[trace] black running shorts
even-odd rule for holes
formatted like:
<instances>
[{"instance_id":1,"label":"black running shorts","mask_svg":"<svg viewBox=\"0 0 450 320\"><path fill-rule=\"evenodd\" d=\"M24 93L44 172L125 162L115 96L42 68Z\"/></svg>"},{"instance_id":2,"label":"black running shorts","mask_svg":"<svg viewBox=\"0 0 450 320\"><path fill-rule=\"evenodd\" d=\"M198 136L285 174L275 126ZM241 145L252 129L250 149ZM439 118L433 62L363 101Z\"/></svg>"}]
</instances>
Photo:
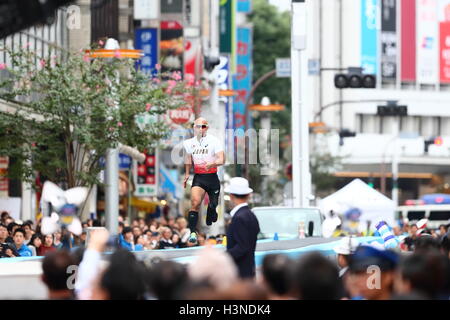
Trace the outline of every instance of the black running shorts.
<instances>
[{"instance_id":1,"label":"black running shorts","mask_svg":"<svg viewBox=\"0 0 450 320\"><path fill-rule=\"evenodd\" d=\"M220 192L220 181L218 177L217 173L210 173L206 174L195 174L193 180L192 187L200 187L205 190L208 194L211 203L214 207L217 206Z\"/></svg>"}]
</instances>

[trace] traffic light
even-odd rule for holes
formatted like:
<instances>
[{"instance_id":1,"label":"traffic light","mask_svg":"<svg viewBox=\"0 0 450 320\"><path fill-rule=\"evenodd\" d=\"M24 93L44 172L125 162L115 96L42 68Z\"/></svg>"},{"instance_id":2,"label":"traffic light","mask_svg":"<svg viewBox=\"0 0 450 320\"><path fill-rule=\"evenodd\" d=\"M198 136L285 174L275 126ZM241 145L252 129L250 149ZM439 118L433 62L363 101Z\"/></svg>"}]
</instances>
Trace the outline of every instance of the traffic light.
<instances>
[{"instance_id":1,"label":"traffic light","mask_svg":"<svg viewBox=\"0 0 450 320\"><path fill-rule=\"evenodd\" d=\"M205 56L204 59L204 68L209 72L211 72L220 62L220 58L218 57Z\"/></svg>"},{"instance_id":2,"label":"traffic light","mask_svg":"<svg viewBox=\"0 0 450 320\"><path fill-rule=\"evenodd\" d=\"M380 116L407 116L407 106L403 105L398 105L394 102L389 103L388 101L388 105L384 106L377 106L377 115Z\"/></svg>"},{"instance_id":3,"label":"traffic light","mask_svg":"<svg viewBox=\"0 0 450 320\"><path fill-rule=\"evenodd\" d=\"M429 150L429 146L433 144L438 146L442 146L443 142L443 141L442 137L434 137L424 141L424 153L427 154Z\"/></svg>"},{"instance_id":4,"label":"traffic light","mask_svg":"<svg viewBox=\"0 0 450 320\"><path fill-rule=\"evenodd\" d=\"M334 78L334 83L336 88L340 89L349 88L376 88L376 76L372 74L362 74L362 68L348 68L348 74L336 74Z\"/></svg>"},{"instance_id":5,"label":"traffic light","mask_svg":"<svg viewBox=\"0 0 450 320\"><path fill-rule=\"evenodd\" d=\"M341 147L344 143L344 138L350 137L354 137L356 136L356 132L353 132L348 129L342 129L339 131L339 135L340 141L339 143Z\"/></svg>"}]
</instances>

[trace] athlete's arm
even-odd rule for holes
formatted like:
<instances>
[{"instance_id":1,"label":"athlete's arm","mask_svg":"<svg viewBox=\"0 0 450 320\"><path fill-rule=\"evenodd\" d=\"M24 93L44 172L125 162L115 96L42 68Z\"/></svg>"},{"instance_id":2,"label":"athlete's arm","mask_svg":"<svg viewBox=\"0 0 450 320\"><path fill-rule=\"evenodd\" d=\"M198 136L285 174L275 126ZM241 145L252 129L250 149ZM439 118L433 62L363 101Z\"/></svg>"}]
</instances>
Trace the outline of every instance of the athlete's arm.
<instances>
[{"instance_id":1,"label":"athlete's arm","mask_svg":"<svg viewBox=\"0 0 450 320\"><path fill-rule=\"evenodd\" d=\"M192 155L186 152L185 153L185 175L183 185L185 189L188 180L190 176L190 170L192 166Z\"/></svg>"},{"instance_id":2,"label":"athlete's arm","mask_svg":"<svg viewBox=\"0 0 450 320\"><path fill-rule=\"evenodd\" d=\"M225 162L224 150L219 152L215 154L216 159L214 162L208 163L206 165L206 169L209 170L209 169L214 167L218 167L224 164Z\"/></svg>"}]
</instances>

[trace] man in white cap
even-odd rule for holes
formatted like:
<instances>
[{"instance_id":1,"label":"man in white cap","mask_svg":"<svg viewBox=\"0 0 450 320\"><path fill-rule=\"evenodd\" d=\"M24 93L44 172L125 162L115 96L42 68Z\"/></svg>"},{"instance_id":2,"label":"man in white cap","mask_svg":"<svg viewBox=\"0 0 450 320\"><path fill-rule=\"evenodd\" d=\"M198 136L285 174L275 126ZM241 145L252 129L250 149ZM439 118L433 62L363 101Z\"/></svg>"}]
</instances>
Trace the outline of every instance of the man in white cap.
<instances>
[{"instance_id":1,"label":"man in white cap","mask_svg":"<svg viewBox=\"0 0 450 320\"><path fill-rule=\"evenodd\" d=\"M231 256L236 264L241 278L253 278L255 275L255 253L257 236L260 231L258 220L254 214L250 209L247 202L250 195L253 191L249 186L248 182L245 178L239 177L235 177L230 180L230 185L224 191L230 194L230 199L234 207L230 213L232 219L227 231L227 251Z\"/></svg>"},{"instance_id":2,"label":"man in white cap","mask_svg":"<svg viewBox=\"0 0 450 320\"><path fill-rule=\"evenodd\" d=\"M351 256L356 250L358 246L358 241L352 237L345 237L340 240L340 241L337 246L333 248L334 251L337 255L337 263L338 265L341 269L338 275L342 278L346 273L348 269L349 264L349 260Z\"/></svg>"},{"instance_id":3,"label":"man in white cap","mask_svg":"<svg viewBox=\"0 0 450 320\"><path fill-rule=\"evenodd\" d=\"M218 215L216 209L219 203L220 187L220 182L217 173L217 168L225 163L224 149L219 139L211 135L206 135L209 127L207 120L203 118L199 118L194 121L194 137L183 142L183 146L185 151L185 176L183 184L184 189L190 176L190 170L193 164L195 173L191 188L191 207L188 214L188 222L191 233L189 238L189 242L193 243L197 242L197 236L196 229L200 207L206 193L208 193L209 204L207 209L206 224L208 226L217 221Z\"/></svg>"}]
</instances>

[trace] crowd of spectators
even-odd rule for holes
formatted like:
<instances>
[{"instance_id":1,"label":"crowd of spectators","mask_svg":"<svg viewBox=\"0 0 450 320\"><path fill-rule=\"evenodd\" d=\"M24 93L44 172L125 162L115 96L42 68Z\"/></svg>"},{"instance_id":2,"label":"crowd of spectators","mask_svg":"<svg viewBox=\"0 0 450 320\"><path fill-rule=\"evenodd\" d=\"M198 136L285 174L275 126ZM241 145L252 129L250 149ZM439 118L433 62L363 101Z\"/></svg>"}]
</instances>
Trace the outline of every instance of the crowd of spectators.
<instances>
[{"instance_id":1,"label":"crowd of spectators","mask_svg":"<svg viewBox=\"0 0 450 320\"><path fill-rule=\"evenodd\" d=\"M42 281L48 287L48 299L139 299L164 300L181 299L204 300L298 299L305 300L362 300L450 300L450 246L448 225L442 225L434 232L425 228L420 232L413 226L404 227L400 234L408 235L403 243L408 251L399 247L393 250L385 249L382 244L376 242L363 244L357 243L350 237L342 237L339 245L335 247L336 259L331 259L318 252L312 252L296 256L290 256L280 253L265 255L254 279L240 279L236 266L227 252L211 245L221 243L220 237L199 239L199 244L190 244L187 240L188 232L185 217L150 219L135 219L130 224L120 221L120 236L112 253L107 255L101 254L108 249L111 238L105 228L91 230L88 245L84 248L85 235L78 236L62 233L44 236L39 236L39 223L35 226L30 222L19 223L7 215L2 214L0 228L0 242L7 245L3 252L19 256L44 255ZM204 245L190 263L181 263L171 260L142 258L129 251L188 247L195 245ZM67 269L75 266L78 271L73 287L68 286L71 274ZM86 221L82 227L97 226L97 221ZM77 246L83 249L74 250Z\"/></svg>"},{"instance_id":2,"label":"crowd of spectators","mask_svg":"<svg viewBox=\"0 0 450 320\"><path fill-rule=\"evenodd\" d=\"M97 220L90 219L82 223L82 231L81 235L75 235L64 229L52 234L45 235L41 234L41 224L39 220L35 225L31 220L23 222L13 219L5 210L1 213L0 230L0 257L14 257L43 256L47 253L61 249L74 250L85 246L88 231L90 227L100 227L101 223ZM149 219L139 218L133 219L130 224L119 215L119 235L116 242L117 245L130 251L137 251L161 249L172 249L206 245L207 244L222 244L225 235L208 236L204 233L199 233L197 243L190 243L188 239L191 231L187 228L187 220L181 216L177 217L163 216Z\"/></svg>"}]
</instances>

